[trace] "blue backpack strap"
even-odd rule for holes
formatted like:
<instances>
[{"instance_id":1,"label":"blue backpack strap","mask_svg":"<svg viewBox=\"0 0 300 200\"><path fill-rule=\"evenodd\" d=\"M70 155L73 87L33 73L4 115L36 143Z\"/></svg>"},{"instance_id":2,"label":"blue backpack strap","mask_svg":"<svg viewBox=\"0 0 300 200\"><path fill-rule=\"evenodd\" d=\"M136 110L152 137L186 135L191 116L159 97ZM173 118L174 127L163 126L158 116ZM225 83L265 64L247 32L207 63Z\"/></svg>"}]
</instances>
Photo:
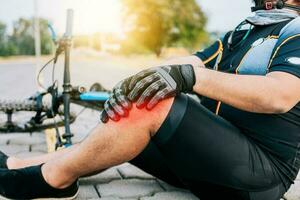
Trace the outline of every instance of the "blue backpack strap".
<instances>
[{"instance_id":1,"label":"blue backpack strap","mask_svg":"<svg viewBox=\"0 0 300 200\"><path fill-rule=\"evenodd\" d=\"M293 39L293 38L300 37L300 17L297 17L286 25L284 28L282 28L281 32L280 32L278 40L275 46L273 51L271 60L270 60L268 68L270 68L271 65L273 61L281 47L289 41Z\"/></svg>"},{"instance_id":2,"label":"blue backpack strap","mask_svg":"<svg viewBox=\"0 0 300 200\"><path fill-rule=\"evenodd\" d=\"M297 17L285 26L281 31L279 35L279 37L278 44L281 45L285 41L293 38L299 36L300 32L300 17Z\"/></svg>"}]
</instances>

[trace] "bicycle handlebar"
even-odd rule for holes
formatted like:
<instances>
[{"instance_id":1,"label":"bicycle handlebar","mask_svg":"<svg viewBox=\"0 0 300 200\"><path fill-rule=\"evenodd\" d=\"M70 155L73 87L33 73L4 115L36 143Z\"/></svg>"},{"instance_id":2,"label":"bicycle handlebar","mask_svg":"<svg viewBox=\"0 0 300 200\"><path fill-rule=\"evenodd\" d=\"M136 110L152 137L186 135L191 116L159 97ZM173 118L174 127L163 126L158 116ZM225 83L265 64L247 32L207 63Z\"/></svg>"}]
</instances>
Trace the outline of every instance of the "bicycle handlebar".
<instances>
[{"instance_id":1,"label":"bicycle handlebar","mask_svg":"<svg viewBox=\"0 0 300 200\"><path fill-rule=\"evenodd\" d=\"M73 10L69 9L67 11L67 17L66 32L64 36L64 40L66 41L64 49L65 57L64 73L63 90L64 113L65 131L65 132L62 137L66 140L65 145L68 145L67 146L72 144L71 137L73 137L73 134L71 133L70 126L70 101L72 88L70 78L70 58L71 44L72 38L73 18Z\"/></svg>"},{"instance_id":2,"label":"bicycle handlebar","mask_svg":"<svg viewBox=\"0 0 300 200\"><path fill-rule=\"evenodd\" d=\"M66 28L65 37L70 38L72 37L73 29L73 23L74 11L72 9L68 9L67 12L67 17Z\"/></svg>"}]
</instances>

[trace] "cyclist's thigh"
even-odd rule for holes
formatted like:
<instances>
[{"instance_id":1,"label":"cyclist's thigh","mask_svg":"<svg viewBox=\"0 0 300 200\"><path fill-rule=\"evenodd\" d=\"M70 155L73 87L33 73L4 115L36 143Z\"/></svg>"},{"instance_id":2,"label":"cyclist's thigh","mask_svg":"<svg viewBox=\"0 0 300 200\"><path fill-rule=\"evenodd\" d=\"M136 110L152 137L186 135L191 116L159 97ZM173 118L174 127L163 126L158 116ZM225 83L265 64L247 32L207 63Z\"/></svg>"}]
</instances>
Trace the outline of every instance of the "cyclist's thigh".
<instances>
[{"instance_id":1,"label":"cyclist's thigh","mask_svg":"<svg viewBox=\"0 0 300 200\"><path fill-rule=\"evenodd\" d=\"M190 188L194 188L204 182L206 182L235 189L249 191L262 191L273 187L281 183L273 166L263 151L237 128L227 121L211 112L200 104L185 95L181 95L176 98L169 114L165 121L153 139L169 168Z\"/></svg>"},{"instance_id":2,"label":"cyclist's thigh","mask_svg":"<svg viewBox=\"0 0 300 200\"><path fill-rule=\"evenodd\" d=\"M185 187L176 176L174 173L172 173L166 164L164 159L154 143L150 142L146 148L137 157L130 161L130 163L141 169L146 172L174 186L183 188Z\"/></svg>"}]
</instances>

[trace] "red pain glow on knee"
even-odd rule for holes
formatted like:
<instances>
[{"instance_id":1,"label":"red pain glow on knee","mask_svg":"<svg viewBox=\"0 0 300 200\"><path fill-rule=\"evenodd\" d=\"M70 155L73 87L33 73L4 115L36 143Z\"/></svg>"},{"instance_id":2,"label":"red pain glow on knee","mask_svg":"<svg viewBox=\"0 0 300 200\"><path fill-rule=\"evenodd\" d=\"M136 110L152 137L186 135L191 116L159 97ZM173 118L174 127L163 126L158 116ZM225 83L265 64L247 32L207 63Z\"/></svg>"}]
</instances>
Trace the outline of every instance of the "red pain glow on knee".
<instances>
[{"instance_id":1,"label":"red pain glow on knee","mask_svg":"<svg viewBox=\"0 0 300 200\"><path fill-rule=\"evenodd\" d=\"M145 106L141 108L137 108L137 104L135 103L133 104L131 109L128 112L128 116L124 117L121 117L119 121L114 121L116 123L120 126L124 126L124 127L133 125L138 128L139 126L143 126L158 120L159 121L160 117L162 120L166 116L170 109L172 104L173 100L172 98L161 101L157 104L153 109L149 110L145 108ZM108 121L113 122L112 119Z\"/></svg>"},{"instance_id":2,"label":"red pain glow on knee","mask_svg":"<svg viewBox=\"0 0 300 200\"><path fill-rule=\"evenodd\" d=\"M145 108L147 107L144 106L148 105L147 103L140 108L140 106L138 109L135 103L132 108L129 112L127 119L132 123L140 122L142 119L142 121L146 119L149 120L153 121L160 117L162 115L166 115L169 111L171 107L173 101L172 99L168 99L160 102L152 109L150 110Z\"/></svg>"}]
</instances>

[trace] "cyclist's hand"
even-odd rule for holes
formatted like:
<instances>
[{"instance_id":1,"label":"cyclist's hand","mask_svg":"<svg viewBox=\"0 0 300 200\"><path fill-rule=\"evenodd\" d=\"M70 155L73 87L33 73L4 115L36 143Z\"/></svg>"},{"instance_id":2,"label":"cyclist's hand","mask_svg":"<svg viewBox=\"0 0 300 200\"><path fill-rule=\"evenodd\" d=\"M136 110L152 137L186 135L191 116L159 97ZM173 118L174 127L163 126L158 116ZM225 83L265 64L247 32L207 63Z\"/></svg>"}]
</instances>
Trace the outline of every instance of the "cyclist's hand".
<instances>
[{"instance_id":1,"label":"cyclist's hand","mask_svg":"<svg viewBox=\"0 0 300 200\"><path fill-rule=\"evenodd\" d=\"M160 101L169 97L174 96L182 92L191 92L195 83L195 73L192 65L169 65L145 70L133 76L130 82L129 87L130 92L128 96L129 100L137 103L137 107L141 108L145 107L150 110Z\"/></svg>"},{"instance_id":2,"label":"cyclist's hand","mask_svg":"<svg viewBox=\"0 0 300 200\"><path fill-rule=\"evenodd\" d=\"M128 78L123 80L116 85L113 89L112 95L110 97L105 103L103 112L101 114L101 120L103 123L107 123L109 119L113 120L114 121L119 121L121 117L127 117L132 106L132 104L127 97L127 95L129 92L128 87L132 77Z\"/></svg>"}]
</instances>

